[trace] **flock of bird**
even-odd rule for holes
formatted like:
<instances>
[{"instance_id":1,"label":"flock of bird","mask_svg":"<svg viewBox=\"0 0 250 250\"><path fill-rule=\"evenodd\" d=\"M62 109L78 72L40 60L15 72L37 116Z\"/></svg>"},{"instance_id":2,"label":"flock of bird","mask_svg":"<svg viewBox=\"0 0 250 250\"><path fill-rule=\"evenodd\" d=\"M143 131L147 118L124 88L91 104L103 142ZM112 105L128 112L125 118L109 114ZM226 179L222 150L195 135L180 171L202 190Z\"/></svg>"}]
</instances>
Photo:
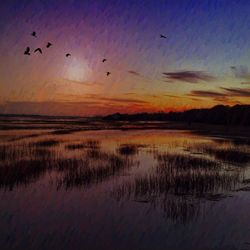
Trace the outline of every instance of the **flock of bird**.
<instances>
[{"instance_id":1,"label":"flock of bird","mask_svg":"<svg viewBox=\"0 0 250 250\"><path fill-rule=\"evenodd\" d=\"M24 52L25 55L32 55L30 54L31 50L30 47L27 47L25 51ZM34 51L34 53L39 52L41 54L43 53L41 48L36 48ZM35 37L36 39L37 37L37 35L35 31L34 30L31 34L31 36ZM48 42L46 46L46 48L50 48L53 44L49 42ZM71 54L69 53L67 53L66 56L67 57L71 56Z\"/></svg>"},{"instance_id":2,"label":"flock of bird","mask_svg":"<svg viewBox=\"0 0 250 250\"><path fill-rule=\"evenodd\" d=\"M31 51L30 47L27 47L25 51L24 50L24 55L32 55L30 54L31 52ZM41 47L40 49L39 47L35 49L34 52L34 53L39 52L41 54L43 53ZM36 39L37 37L37 35L35 31L34 30L31 34L31 36L35 37ZM53 44L49 42L48 42L46 46L46 48L50 48ZM166 39L167 37L165 35L161 34L160 33L160 38ZM71 55L70 53L66 53L65 55L66 57L70 57ZM112 73L108 71L107 73L106 71L106 75L108 76ZM103 63L107 61L107 59L105 58L103 59L102 60Z\"/></svg>"}]
</instances>

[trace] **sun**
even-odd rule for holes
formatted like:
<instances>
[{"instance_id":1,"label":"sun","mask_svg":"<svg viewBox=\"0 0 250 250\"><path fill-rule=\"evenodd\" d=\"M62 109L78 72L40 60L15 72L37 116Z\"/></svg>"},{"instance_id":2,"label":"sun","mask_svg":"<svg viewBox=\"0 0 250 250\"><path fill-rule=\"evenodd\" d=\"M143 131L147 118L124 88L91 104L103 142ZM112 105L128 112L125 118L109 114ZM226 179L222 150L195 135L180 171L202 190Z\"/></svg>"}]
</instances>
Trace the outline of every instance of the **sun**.
<instances>
[{"instance_id":1,"label":"sun","mask_svg":"<svg viewBox=\"0 0 250 250\"><path fill-rule=\"evenodd\" d=\"M86 61L74 58L70 59L65 66L64 77L64 78L68 79L72 81L77 81L81 82L86 81L89 77L91 72L90 69L87 64Z\"/></svg>"}]
</instances>

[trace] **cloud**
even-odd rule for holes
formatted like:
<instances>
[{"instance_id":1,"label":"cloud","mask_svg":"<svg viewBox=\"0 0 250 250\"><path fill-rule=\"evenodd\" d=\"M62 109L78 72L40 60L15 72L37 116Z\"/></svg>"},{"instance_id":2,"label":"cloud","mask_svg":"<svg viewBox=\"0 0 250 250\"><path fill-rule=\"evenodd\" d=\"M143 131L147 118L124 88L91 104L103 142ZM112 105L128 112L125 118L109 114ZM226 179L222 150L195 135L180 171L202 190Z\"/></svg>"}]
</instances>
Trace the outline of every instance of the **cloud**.
<instances>
[{"instance_id":1,"label":"cloud","mask_svg":"<svg viewBox=\"0 0 250 250\"><path fill-rule=\"evenodd\" d=\"M138 71L129 70L128 73L129 73L136 76L140 76L140 73L136 72Z\"/></svg>"},{"instance_id":2,"label":"cloud","mask_svg":"<svg viewBox=\"0 0 250 250\"><path fill-rule=\"evenodd\" d=\"M234 88L227 88L221 87L221 89L222 89L228 93L228 96L246 97L250 97L250 89L246 89Z\"/></svg>"},{"instance_id":3,"label":"cloud","mask_svg":"<svg viewBox=\"0 0 250 250\"><path fill-rule=\"evenodd\" d=\"M188 96L194 97L207 98L211 98L215 101L220 102L224 102L228 103L229 101L227 95L227 94L221 92L211 91L196 90L189 92ZM191 98L192 100L197 101L202 101L199 99L195 98Z\"/></svg>"},{"instance_id":4,"label":"cloud","mask_svg":"<svg viewBox=\"0 0 250 250\"><path fill-rule=\"evenodd\" d=\"M149 102L137 99L123 98L115 98L101 97L97 97L93 99L96 99L94 100L105 101L111 102L122 103L126 103L141 104L146 104Z\"/></svg>"},{"instance_id":5,"label":"cloud","mask_svg":"<svg viewBox=\"0 0 250 250\"><path fill-rule=\"evenodd\" d=\"M195 90L191 91L188 95L188 96L206 98L212 98L214 101L219 102L230 104L242 104L242 102L236 99L240 97L244 98L249 97L250 97L250 89L230 88L221 87L222 92L218 91L211 91Z\"/></svg>"},{"instance_id":6,"label":"cloud","mask_svg":"<svg viewBox=\"0 0 250 250\"><path fill-rule=\"evenodd\" d=\"M79 102L83 102L97 104L106 104L104 105L111 104L117 105L122 104L127 104L142 105L150 103L148 101L142 100L138 98L125 98L120 96L116 97L112 96L105 96L97 94L86 94L82 95L70 94L60 94L55 97L57 97L56 100L59 100L63 102L70 102L74 103Z\"/></svg>"},{"instance_id":7,"label":"cloud","mask_svg":"<svg viewBox=\"0 0 250 250\"><path fill-rule=\"evenodd\" d=\"M187 95L190 96L204 98L210 98L216 102L217 102L230 105L241 104L243 104L239 101L231 98L236 97L226 91L222 92L210 91L205 91L199 90L195 91L192 91ZM200 101L202 100L198 100L196 101Z\"/></svg>"},{"instance_id":8,"label":"cloud","mask_svg":"<svg viewBox=\"0 0 250 250\"><path fill-rule=\"evenodd\" d=\"M250 80L250 72L248 71L248 67L246 66L231 66L230 68L236 78L248 80Z\"/></svg>"},{"instance_id":9,"label":"cloud","mask_svg":"<svg viewBox=\"0 0 250 250\"><path fill-rule=\"evenodd\" d=\"M216 91L212 91L194 90L192 91L187 95L191 96L208 97L216 98L231 97L250 97L250 89L232 88L228 88L223 87L219 88L224 91L222 92Z\"/></svg>"},{"instance_id":10,"label":"cloud","mask_svg":"<svg viewBox=\"0 0 250 250\"><path fill-rule=\"evenodd\" d=\"M224 93L213 91L207 91L197 90L193 90L195 91L191 91L189 94L189 96L207 97L217 98L220 97L224 97L227 95Z\"/></svg>"},{"instance_id":11,"label":"cloud","mask_svg":"<svg viewBox=\"0 0 250 250\"><path fill-rule=\"evenodd\" d=\"M215 79L215 77L208 74L202 71L177 71L175 72L163 72L163 75L166 80L166 82L180 81L190 83L206 82L211 81Z\"/></svg>"},{"instance_id":12,"label":"cloud","mask_svg":"<svg viewBox=\"0 0 250 250\"><path fill-rule=\"evenodd\" d=\"M162 96L166 97L175 98L181 98L181 96L174 95L170 94L165 94Z\"/></svg>"},{"instance_id":13,"label":"cloud","mask_svg":"<svg viewBox=\"0 0 250 250\"><path fill-rule=\"evenodd\" d=\"M126 93L122 94L127 96L128 95L136 95L136 93L134 92L126 92L128 93Z\"/></svg>"},{"instance_id":14,"label":"cloud","mask_svg":"<svg viewBox=\"0 0 250 250\"><path fill-rule=\"evenodd\" d=\"M129 98L111 97L105 97L100 95L94 94L89 94L85 95L81 98L90 99L93 101L103 102L114 103L124 103L141 104L148 104L148 102L140 99L133 98Z\"/></svg>"},{"instance_id":15,"label":"cloud","mask_svg":"<svg viewBox=\"0 0 250 250\"><path fill-rule=\"evenodd\" d=\"M65 82L75 84L86 85L84 86L88 85L86 86L102 85L104 83L94 82L80 81L68 79L66 78L61 79Z\"/></svg>"}]
</instances>

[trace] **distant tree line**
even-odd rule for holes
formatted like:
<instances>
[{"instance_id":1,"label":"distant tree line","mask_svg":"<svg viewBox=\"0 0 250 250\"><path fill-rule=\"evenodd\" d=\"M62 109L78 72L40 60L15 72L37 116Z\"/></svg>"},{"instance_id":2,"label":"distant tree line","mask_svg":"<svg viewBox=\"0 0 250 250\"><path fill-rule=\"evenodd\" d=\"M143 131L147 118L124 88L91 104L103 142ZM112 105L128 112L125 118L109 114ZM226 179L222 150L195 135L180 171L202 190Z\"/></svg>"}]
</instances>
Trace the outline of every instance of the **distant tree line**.
<instances>
[{"instance_id":1,"label":"distant tree line","mask_svg":"<svg viewBox=\"0 0 250 250\"><path fill-rule=\"evenodd\" d=\"M103 119L107 121L172 121L193 123L221 124L219 125L233 125L250 126L250 105L236 105L231 107L222 105L218 105L214 107L209 109L193 109L181 112L172 112L164 113L166 112L152 113L123 114L117 113L110 115L104 117Z\"/></svg>"}]
</instances>

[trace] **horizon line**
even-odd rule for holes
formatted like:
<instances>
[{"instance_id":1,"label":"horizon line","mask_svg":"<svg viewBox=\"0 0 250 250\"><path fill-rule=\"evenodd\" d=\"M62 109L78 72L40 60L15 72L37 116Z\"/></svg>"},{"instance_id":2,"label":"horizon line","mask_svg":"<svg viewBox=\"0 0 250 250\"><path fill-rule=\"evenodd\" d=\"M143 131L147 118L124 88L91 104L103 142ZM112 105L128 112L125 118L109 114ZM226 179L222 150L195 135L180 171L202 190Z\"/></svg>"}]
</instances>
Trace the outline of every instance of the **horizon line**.
<instances>
[{"instance_id":1,"label":"horizon line","mask_svg":"<svg viewBox=\"0 0 250 250\"><path fill-rule=\"evenodd\" d=\"M44 117L70 118L95 118L99 117L100 118L110 116L117 114L122 115L130 115L145 114L149 114L166 113L164 114L173 113L181 113L192 110L205 110L212 109L218 106L229 107L231 108L237 106L250 106L250 104L240 104L230 105L218 104L208 108L192 108L180 111L166 111L168 112L163 111L149 112L142 112L128 113L124 113L116 112L104 115L92 115L88 116L72 115L54 115L38 114L32 113L28 114L8 113L0 113L0 116L4 116L15 117L13 116L22 117L32 117L30 116L37 117Z\"/></svg>"}]
</instances>

